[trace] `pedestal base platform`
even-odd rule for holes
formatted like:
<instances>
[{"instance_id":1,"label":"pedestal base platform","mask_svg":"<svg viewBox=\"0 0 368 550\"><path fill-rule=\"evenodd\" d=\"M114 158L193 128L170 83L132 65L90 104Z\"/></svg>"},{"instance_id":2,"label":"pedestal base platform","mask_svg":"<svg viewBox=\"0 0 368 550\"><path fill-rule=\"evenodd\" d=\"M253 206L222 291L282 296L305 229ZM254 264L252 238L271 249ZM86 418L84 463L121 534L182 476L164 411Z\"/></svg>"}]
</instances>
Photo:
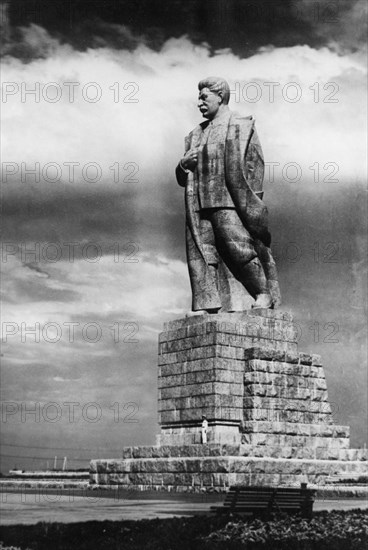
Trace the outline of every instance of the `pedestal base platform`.
<instances>
[{"instance_id":1,"label":"pedestal base platform","mask_svg":"<svg viewBox=\"0 0 368 550\"><path fill-rule=\"evenodd\" d=\"M309 450L311 458L305 458L303 450L284 447L276 447L240 445L190 445L186 446L148 446L124 448L122 459L96 460L91 461L90 483L100 485L117 485L124 489L174 491L180 492L227 491L231 485L288 486L300 486L301 481L323 486L329 478L336 476L351 479L356 479L367 472L367 451L358 449L334 450L319 449Z\"/></svg>"}]
</instances>

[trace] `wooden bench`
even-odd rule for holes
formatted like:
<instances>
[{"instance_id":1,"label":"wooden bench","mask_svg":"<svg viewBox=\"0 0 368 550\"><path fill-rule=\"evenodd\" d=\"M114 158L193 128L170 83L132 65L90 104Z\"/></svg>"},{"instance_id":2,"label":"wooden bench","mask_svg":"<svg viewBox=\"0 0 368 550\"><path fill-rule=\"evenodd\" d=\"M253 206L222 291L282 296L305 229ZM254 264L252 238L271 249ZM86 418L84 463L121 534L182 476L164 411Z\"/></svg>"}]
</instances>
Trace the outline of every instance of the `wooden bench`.
<instances>
[{"instance_id":1,"label":"wooden bench","mask_svg":"<svg viewBox=\"0 0 368 550\"><path fill-rule=\"evenodd\" d=\"M282 512L291 514L300 513L303 517L310 518L312 514L315 491L307 488L307 484L302 483L300 488L276 487L257 487L235 486L230 487L225 499L223 506L215 506L211 507L211 512L218 514L227 514L248 515L268 517L273 513Z\"/></svg>"}]
</instances>

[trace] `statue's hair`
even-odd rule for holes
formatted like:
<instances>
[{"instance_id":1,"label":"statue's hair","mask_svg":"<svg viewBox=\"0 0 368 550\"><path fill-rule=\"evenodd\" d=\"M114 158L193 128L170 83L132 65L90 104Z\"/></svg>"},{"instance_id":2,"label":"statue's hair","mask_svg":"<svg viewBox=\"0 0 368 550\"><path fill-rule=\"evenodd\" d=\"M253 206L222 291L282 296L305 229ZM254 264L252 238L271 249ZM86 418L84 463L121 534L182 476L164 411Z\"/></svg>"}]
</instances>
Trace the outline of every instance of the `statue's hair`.
<instances>
[{"instance_id":1,"label":"statue's hair","mask_svg":"<svg viewBox=\"0 0 368 550\"><path fill-rule=\"evenodd\" d=\"M215 77L211 76L201 80L198 84L198 89L201 90L204 88L208 88L212 92L216 93L222 96L223 104L228 105L230 98L230 89L229 85L226 80L220 77Z\"/></svg>"}]
</instances>

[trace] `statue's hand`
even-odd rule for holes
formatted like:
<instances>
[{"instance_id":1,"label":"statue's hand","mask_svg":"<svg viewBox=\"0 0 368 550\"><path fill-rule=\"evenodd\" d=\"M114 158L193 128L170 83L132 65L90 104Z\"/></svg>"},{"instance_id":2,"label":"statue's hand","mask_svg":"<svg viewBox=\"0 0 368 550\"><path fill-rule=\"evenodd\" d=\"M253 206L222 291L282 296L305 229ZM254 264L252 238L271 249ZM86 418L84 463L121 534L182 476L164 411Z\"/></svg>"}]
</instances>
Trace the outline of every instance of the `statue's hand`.
<instances>
[{"instance_id":1,"label":"statue's hand","mask_svg":"<svg viewBox=\"0 0 368 550\"><path fill-rule=\"evenodd\" d=\"M186 170L194 171L198 161L198 149L190 149L184 156L181 160L180 162L182 167Z\"/></svg>"}]
</instances>

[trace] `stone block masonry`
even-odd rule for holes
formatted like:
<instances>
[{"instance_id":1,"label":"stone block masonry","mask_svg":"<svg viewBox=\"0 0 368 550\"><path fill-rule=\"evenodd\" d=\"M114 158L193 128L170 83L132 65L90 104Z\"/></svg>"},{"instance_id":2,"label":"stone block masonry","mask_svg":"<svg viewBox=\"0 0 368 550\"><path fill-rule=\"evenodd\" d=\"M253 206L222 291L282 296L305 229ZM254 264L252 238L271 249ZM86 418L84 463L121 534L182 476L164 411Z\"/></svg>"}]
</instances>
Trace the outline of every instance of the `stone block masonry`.
<instances>
[{"instance_id":1,"label":"stone block masonry","mask_svg":"<svg viewBox=\"0 0 368 550\"><path fill-rule=\"evenodd\" d=\"M198 315L167 323L159 338L158 407L161 430L157 443L161 445L184 445L201 443L201 432L200 427L202 415L206 415L209 423L208 443L241 444L283 446L302 449L306 447L344 449L349 448L349 431L347 427L336 427L332 430L333 418L328 398L326 382L320 356L297 352L297 331L290 314L268 310L253 310L239 313L227 313L216 315Z\"/></svg>"},{"instance_id":2,"label":"stone block masonry","mask_svg":"<svg viewBox=\"0 0 368 550\"><path fill-rule=\"evenodd\" d=\"M94 484L118 485L124 488L150 489L180 491L225 490L231 485L293 485L305 481L323 484L326 479L339 475L355 478L366 474L367 451L349 448L349 427L335 425L328 397L326 381L320 356L298 352L297 343L298 332L290 314L268 310L250 310L238 313L208 314L194 315L166 323L159 337L158 362L158 420L160 428L156 446L127 447L123 449L121 458L106 460L91 461L90 481ZM206 415L208 422L207 444L203 445L201 431L202 415Z\"/></svg>"},{"instance_id":3,"label":"stone block masonry","mask_svg":"<svg viewBox=\"0 0 368 550\"><path fill-rule=\"evenodd\" d=\"M125 489L152 490L185 492L212 491L225 491L232 485L299 486L302 481L323 485L326 479L335 476L355 478L366 473L367 450L346 450L344 455L326 450L316 459L316 450L312 451L309 459L299 455L296 449L279 446L229 445L210 444L202 445L127 447L123 449L122 458L106 460L92 460L90 471L90 480L92 484L118 486Z\"/></svg>"}]
</instances>

